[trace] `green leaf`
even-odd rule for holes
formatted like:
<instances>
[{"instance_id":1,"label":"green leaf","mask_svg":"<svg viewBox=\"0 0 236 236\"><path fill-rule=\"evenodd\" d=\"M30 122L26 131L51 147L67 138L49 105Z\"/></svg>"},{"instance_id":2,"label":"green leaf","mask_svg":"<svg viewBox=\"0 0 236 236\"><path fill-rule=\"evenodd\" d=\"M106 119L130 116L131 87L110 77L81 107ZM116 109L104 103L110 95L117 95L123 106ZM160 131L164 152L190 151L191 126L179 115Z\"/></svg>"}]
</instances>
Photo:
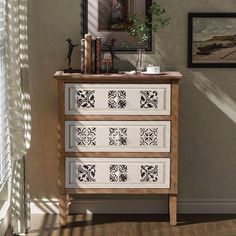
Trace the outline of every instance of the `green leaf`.
<instances>
[{"instance_id":1,"label":"green leaf","mask_svg":"<svg viewBox=\"0 0 236 236\"><path fill-rule=\"evenodd\" d=\"M146 15L145 17L141 19L135 13L133 16L129 16L128 19L128 27L127 25L117 24L113 25L112 28L117 29L123 29L129 33L131 37L135 38L138 42L143 43L147 41L151 36L152 35L152 31L156 33L159 28L163 28L170 23L170 18L165 15L166 13L166 9L162 7L155 2L154 1L148 11L151 14L152 18L152 23Z\"/></svg>"}]
</instances>

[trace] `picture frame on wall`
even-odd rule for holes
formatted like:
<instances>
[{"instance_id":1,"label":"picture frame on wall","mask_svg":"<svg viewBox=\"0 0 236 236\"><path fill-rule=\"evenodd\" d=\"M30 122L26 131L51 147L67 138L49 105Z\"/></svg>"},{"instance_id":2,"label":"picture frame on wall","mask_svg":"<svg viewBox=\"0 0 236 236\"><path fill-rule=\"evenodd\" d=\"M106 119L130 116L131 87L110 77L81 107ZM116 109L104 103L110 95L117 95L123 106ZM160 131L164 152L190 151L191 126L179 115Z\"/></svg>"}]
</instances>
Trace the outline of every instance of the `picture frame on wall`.
<instances>
[{"instance_id":1,"label":"picture frame on wall","mask_svg":"<svg viewBox=\"0 0 236 236\"><path fill-rule=\"evenodd\" d=\"M111 44L112 38L114 43L114 50L119 51L136 51L138 47L141 47L147 51L151 51L152 47L151 43L153 38L151 38L146 42L141 45L136 42L135 39L130 36L128 32L118 26L120 23L124 26L127 22L128 17L136 14L141 17L147 16L151 20L151 16L149 12L149 9L152 4L152 0L128 0L83 0L82 9L82 28L83 26L82 34L84 37L84 34L89 33L94 37L101 37L102 43L102 50L109 50Z\"/></svg>"},{"instance_id":2,"label":"picture frame on wall","mask_svg":"<svg viewBox=\"0 0 236 236\"><path fill-rule=\"evenodd\" d=\"M236 67L236 13L189 13L188 16L188 68L228 68Z\"/></svg>"}]
</instances>

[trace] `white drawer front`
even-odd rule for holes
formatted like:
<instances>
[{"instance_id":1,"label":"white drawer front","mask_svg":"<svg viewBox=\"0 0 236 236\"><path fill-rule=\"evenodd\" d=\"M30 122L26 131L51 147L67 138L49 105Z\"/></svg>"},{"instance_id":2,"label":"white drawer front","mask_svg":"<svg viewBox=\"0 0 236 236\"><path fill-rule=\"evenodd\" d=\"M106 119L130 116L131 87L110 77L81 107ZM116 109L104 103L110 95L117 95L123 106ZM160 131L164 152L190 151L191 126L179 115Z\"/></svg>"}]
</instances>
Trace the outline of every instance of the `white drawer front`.
<instances>
[{"instance_id":1,"label":"white drawer front","mask_svg":"<svg viewBox=\"0 0 236 236\"><path fill-rule=\"evenodd\" d=\"M103 158L66 158L66 172L65 187L68 188L169 188L170 184L170 158L148 158L144 159L136 158L138 159L130 158L115 158L111 159Z\"/></svg>"},{"instance_id":2,"label":"white drawer front","mask_svg":"<svg viewBox=\"0 0 236 236\"><path fill-rule=\"evenodd\" d=\"M68 152L75 152L79 151L86 152L170 152L170 121L101 121L65 121L65 150Z\"/></svg>"},{"instance_id":3,"label":"white drawer front","mask_svg":"<svg viewBox=\"0 0 236 236\"><path fill-rule=\"evenodd\" d=\"M75 115L79 114L84 115L103 115L107 114L128 115L170 115L170 108L171 84L120 84L72 84L70 83L65 85L65 114L70 115Z\"/></svg>"}]
</instances>

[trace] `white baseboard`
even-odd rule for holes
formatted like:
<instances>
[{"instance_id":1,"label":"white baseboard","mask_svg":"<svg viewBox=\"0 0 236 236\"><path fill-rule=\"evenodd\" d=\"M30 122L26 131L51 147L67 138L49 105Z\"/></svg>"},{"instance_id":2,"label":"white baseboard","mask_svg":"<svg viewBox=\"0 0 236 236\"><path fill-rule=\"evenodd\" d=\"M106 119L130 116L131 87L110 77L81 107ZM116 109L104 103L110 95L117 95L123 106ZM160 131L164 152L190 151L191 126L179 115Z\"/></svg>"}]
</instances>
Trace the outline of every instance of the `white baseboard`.
<instances>
[{"instance_id":1,"label":"white baseboard","mask_svg":"<svg viewBox=\"0 0 236 236\"><path fill-rule=\"evenodd\" d=\"M100 214L164 214L168 212L168 206L167 199L160 199L162 198L154 199L119 199L82 199L73 201L70 207L70 214L81 213L86 213L91 214L95 213ZM178 202L178 213L181 214L236 214L236 199L224 199L220 200L216 199L180 199ZM45 199L41 200L37 199L31 201L31 214L58 214L58 202L56 198L51 200Z\"/></svg>"}]
</instances>

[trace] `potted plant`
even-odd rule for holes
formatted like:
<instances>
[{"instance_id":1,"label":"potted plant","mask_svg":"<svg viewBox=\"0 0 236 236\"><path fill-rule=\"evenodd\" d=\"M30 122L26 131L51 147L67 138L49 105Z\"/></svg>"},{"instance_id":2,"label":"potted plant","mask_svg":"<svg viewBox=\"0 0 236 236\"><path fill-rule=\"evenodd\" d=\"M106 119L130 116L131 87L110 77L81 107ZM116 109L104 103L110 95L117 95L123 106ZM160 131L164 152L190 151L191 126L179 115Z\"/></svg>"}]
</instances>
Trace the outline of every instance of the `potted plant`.
<instances>
[{"instance_id":1,"label":"potted plant","mask_svg":"<svg viewBox=\"0 0 236 236\"><path fill-rule=\"evenodd\" d=\"M141 46L151 38L152 32L156 32L160 29L165 27L165 26L169 24L170 20L170 17L166 16L166 9L162 7L155 2L153 2L148 11L151 17L146 16L141 18L136 14L132 16L128 17L128 21L126 25L118 24L113 26L114 28L118 27L118 28L128 32L132 38L133 37L138 43L137 56L136 69L139 71L144 69L143 60L143 55L145 51L145 49Z\"/></svg>"}]
</instances>

